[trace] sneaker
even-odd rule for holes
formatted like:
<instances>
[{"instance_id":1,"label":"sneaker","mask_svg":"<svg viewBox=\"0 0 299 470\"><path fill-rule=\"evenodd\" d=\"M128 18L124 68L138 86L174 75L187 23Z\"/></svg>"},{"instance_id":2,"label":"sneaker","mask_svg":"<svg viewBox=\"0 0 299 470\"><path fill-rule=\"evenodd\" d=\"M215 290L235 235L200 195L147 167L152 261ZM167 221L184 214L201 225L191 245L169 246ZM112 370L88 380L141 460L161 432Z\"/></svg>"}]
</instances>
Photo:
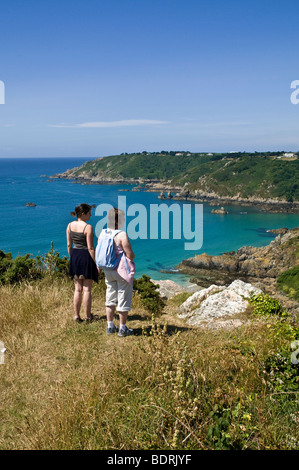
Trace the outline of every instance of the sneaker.
<instances>
[{"instance_id":1,"label":"sneaker","mask_svg":"<svg viewBox=\"0 0 299 470\"><path fill-rule=\"evenodd\" d=\"M113 328L107 328L107 334L111 334L116 333L120 330L114 325Z\"/></svg>"},{"instance_id":2,"label":"sneaker","mask_svg":"<svg viewBox=\"0 0 299 470\"><path fill-rule=\"evenodd\" d=\"M134 333L133 329L128 329L127 326L125 326L121 328L118 333L118 336L123 337L131 335L135 334Z\"/></svg>"}]
</instances>

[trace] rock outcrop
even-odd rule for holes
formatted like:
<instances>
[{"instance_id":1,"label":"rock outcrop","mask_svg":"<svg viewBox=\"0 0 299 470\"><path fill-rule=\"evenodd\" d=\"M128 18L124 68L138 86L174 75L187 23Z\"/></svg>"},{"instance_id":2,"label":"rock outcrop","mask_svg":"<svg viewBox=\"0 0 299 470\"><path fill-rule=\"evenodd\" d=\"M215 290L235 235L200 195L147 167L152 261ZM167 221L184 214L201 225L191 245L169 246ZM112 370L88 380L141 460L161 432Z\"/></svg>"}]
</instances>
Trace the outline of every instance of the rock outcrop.
<instances>
[{"instance_id":1,"label":"rock outcrop","mask_svg":"<svg viewBox=\"0 0 299 470\"><path fill-rule=\"evenodd\" d=\"M216 214L225 215L229 213L223 206L221 208L217 209L213 209L212 208L211 213Z\"/></svg>"},{"instance_id":2,"label":"rock outcrop","mask_svg":"<svg viewBox=\"0 0 299 470\"><path fill-rule=\"evenodd\" d=\"M182 261L178 267L179 271L192 275L190 282L195 282L203 287L208 287L212 284L226 286L237 279L250 283L267 293L277 298L287 310L297 315L299 312L299 303L289 298L279 291L277 285L277 279L280 274L294 266L299 264L299 228L286 230L285 227L278 236L265 247L256 247L246 246L241 248L235 252L230 252L217 256L212 256L205 253L196 256Z\"/></svg>"},{"instance_id":3,"label":"rock outcrop","mask_svg":"<svg viewBox=\"0 0 299 470\"><path fill-rule=\"evenodd\" d=\"M196 292L187 299L180 307L180 312L178 316L185 319L187 323L193 326L200 326L215 329L230 329L240 326L249 321L245 314L249 306L248 300L252 294L256 295L262 292L261 290L248 283L238 280L234 280L228 287L213 285L206 289Z\"/></svg>"},{"instance_id":4,"label":"rock outcrop","mask_svg":"<svg viewBox=\"0 0 299 470\"><path fill-rule=\"evenodd\" d=\"M280 273L299 263L298 248L299 250L299 227L280 234L268 245L264 247L259 247L245 246L234 252L229 252L216 256L212 256L205 253L197 255L191 258L183 260L178 267L180 271L197 277L204 286L210 285L212 280L218 280L218 283L225 284L230 281L237 278L252 281L266 281L276 280Z\"/></svg>"}]
</instances>

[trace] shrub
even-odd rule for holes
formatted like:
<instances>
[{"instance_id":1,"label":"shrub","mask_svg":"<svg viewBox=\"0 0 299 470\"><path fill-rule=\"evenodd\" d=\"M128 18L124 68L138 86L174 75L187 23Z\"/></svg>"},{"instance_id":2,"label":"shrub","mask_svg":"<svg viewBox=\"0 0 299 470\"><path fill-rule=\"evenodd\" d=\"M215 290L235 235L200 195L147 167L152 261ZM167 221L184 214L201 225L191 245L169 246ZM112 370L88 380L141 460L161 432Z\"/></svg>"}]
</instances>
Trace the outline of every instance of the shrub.
<instances>
[{"instance_id":1,"label":"shrub","mask_svg":"<svg viewBox=\"0 0 299 470\"><path fill-rule=\"evenodd\" d=\"M54 249L53 242L51 242L51 247L48 253L45 253L45 255L40 257L39 255L37 258L37 262L40 268L43 272L52 275L59 276L63 276L68 274L69 266L69 261L67 257L60 258L60 255L58 251Z\"/></svg>"},{"instance_id":2,"label":"shrub","mask_svg":"<svg viewBox=\"0 0 299 470\"><path fill-rule=\"evenodd\" d=\"M5 253L0 250L0 284L16 284L25 281L30 281L40 279L47 275L59 277L67 275L69 263L67 257L61 258L58 252L53 248L53 242L51 242L51 247L48 253L43 256L38 256L35 258L28 254L22 256L18 256L13 260L11 253Z\"/></svg>"},{"instance_id":3,"label":"shrub","mask_svg":"<svg viewBox=\"0 0 299 470\"><path fill-rule=\"evenodd\" d=\"M254 314L264 316L279 316L276 322L268 325L269 331L269 335L272 339L273 345L277 348L275 353L267 354L261 364L263 369L264 378L269 389L274 393L290 394L294 392L298 394L299 376L299 370L298 365L293 363L291 359L291 355L292 351L291 346L292 342L299 339L299 327L290 321L290 316L283 308L277 299L272 298L268 295L262 294L251 297L251 302L254 307ZM293 395L290 395L286 398L290 399Z\"/></svg>"},{"instance_id":4,"label":"shrub","mask_svg":"<svg viewBox=\"0 0 299 470\"><path fill-rule=\"evenodd\" d=\"M286 315L286 313L282 306L277 299L273 298L267 294L259 294L251 297L250 302L254 309L253 314L256 315L266 316L269 315Z\"/></svg>"},{"instance_id":5,"label":"shrub","mask_svg":"<svg viewBox=\"0 0 299 470\"><path fill-rule=\"evenodd\" d=\"M277 282L278 285L281 290L291 297L297 300L299 300L299 265L298 265L284 272L278 277Z\"/></svg>"},{"instance_id":6,"label":"shrub","mask_svg":"<svg viewBox=\"0 0 299 470\"><path fill-rule=\"evenodd\" d=\"M24 256L18 256L14 259L12 258L11 253L6 254L1 251L0 260L0 284L15 284L21 282L25 280L33 280L41 278L42 276L37 266L36 260L28 254Z\"/></svg>"},{"instance_id":7,"label":"shrub","mask_svg":"<svg viewBox=\"0 0 299 470\"><path fill-rule=\"evenodd\" d=\"M134 279L133 290L138 293L142 304L146 310L150 311L153 315L160 315L165 307L165 303L157 290L159 287L152 283L149 276L144 275L138 279Z\"/></svg>"},{"instance_id":8,"label":"shrub","mask_svg":"<svg viewBox=\"0 0 299 470\"><path fill-rule=\"evenodd\" d=\"M271 391L276 392L281 392L285 394L289 392L294 392L298 393L298 389L299 373L298 365L292 363L291 359L291 352L290 348L283 348L278 353L270 355L267 357L264 363L265 368L264 372L267 384Z\"/></svg>"}]
</instances>

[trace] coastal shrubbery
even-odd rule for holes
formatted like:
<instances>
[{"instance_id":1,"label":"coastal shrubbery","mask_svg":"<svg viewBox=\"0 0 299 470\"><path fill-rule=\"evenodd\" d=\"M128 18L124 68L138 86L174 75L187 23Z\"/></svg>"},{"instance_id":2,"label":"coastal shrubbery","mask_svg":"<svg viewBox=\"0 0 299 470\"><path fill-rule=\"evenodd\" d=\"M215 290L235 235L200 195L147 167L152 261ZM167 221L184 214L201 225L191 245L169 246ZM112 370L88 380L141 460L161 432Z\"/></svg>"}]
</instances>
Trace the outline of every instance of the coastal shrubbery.
<instances>
[{"instance_id":1,"label":"coastal shrubbery","mask_svg":"<svg viewBox=\"0 0 299 470\"><path fill-rule=\"evenodd\" d=\"M279 288L292 298L299 300L299 265L298 265L284 272L278 277L277 281Z\"/></svg>"},{"instance_id":2,"label":"coastal shrubbery","mask_svg":"<svg viewBox=\"0 0 299 470\"><path fill-rule=\"evenodd\" d=\"M42 274L48 274L52 276L64 276L68 274L69 266L69 259L65 256L61 258L58 251L54 249L53 242L51 242L51 247L49 251L42 256L37 256L36 259L37 264Z\"/></svg>"},{"instance_id":3,"label":"coastal shrubbery","mask_svg":"<svg viewBox=\"0 0 299 470\"><path fill-rule=\"evenodd\" d=\"M9 285L19 284L25 281L28 282L40 279L48 279L63 278L68 279L69 260L66 256L61 257L59 252L54 249L53 242L51 242L51 247L49 251L43 255L35 258L27 254L23 256L12 257L11 253L5 253L0 250L0 285ZM133 290L135 296L138 297L141 304L145 309L155 316L159 316L163 311L165 304L159 293L158 288L154 283L152 283L149 276L144 275L138 279L134 279ZM104 276L102 271L99 276L99 282L98 289L104 292L106 288Z\"/></svg>"},{"instance_id":4,"label":"coastal shrubbery","mask_svg":"<svg viewBox=\"0 0 299 470\"><path fill-rule=\"evenodd\" d=\"M254 316L268 318L278 318L275 322L269 322L267 326L269 329L269 334L275 343L280 345L275 354L271 353L266 356L264 362L264 373L266 374L269 388L275 393L286 393L299 392L299 371L298 364L291 361L290 358L292 350L291 345L298 340L299 347L299 325L295 325L290 314L282 307L278 300L266 294L260 294L251 297L250 302L253 307ZM282 345L280 341L282 337L288 342Z\"/></svg>"},{"instance_id":5,"label":"coastal shrubbery","mask_svg":"<svg viewBox=\"0 0 299 470\"><path fill-rule=\"evenodd\" d=\"M146 309L154 315L158 316L162 313L165 306L165 302L161 297L157 289L157 286L151 281L149 276L144 275L138 279L134 279L133 289L139 296L142 304Z\"/></svg>"},{"instance_id":6,"label":"coastal shrubbery","mask_svg":"<svg viewBox=\"0 0 299 470\"><path fill-rule=\"evenodd\" d=\"M11 253L5 253L2 251L0 251L0 285L9 284L15 284L21 282L25 280L31 280L40 279L42 275L37 265L36 261L28 254L22 256L18 256L13 260Z\"/></svg>"},{"instance_id":7,"label":"coastal shrubbery","mask_svg":"<svg viewBox=\"0 0 299 470\"><path fill-rule=\"evenodd\" d=\"M251 297L250 302L253 307L253 311L254 315L259 316L277 315L280 316L287 315L284 309L277 299L274 298L267 294L259 294Z\"/></svg>"},{"instance_id":8,"label":"coastal shrubbery","mask_svg":"<svg viewBox=\"0 0 299 470\"><path fill-rule=\"evenodd\" d=\"M0 285L20 283L24 281L31 281L39 279L45 276L58 276L58 277L66 275L68 271L68 261L67 257L61 258L59 252L55 251L52 242L51 247L48 253L46 253L42 256L38 256L35 258L29 254L13 258L11 254L0 251Z\"/></svg>"}]
</instances>

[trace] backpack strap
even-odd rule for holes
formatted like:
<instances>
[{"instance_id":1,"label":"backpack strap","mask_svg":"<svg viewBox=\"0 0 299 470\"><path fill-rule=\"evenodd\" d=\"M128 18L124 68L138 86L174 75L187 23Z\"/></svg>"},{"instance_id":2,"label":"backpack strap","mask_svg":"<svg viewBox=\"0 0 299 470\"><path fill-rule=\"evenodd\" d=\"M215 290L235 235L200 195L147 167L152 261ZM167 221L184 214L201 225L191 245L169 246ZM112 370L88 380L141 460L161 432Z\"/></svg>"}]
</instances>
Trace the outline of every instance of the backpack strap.
<instances>
[{"instance_id":1,"label":"backpack strap","mask_svg":"<svg viewBox=\"0 0 299 470\"><path fill-rule=\"evenodd\" d=\"M119 233L123 231L121 230L106 229L105 228L105 232L108 233L108 230L111 230L109 231L114 232L113 237L113 238Z\"/></svg>"}]
</instances>

